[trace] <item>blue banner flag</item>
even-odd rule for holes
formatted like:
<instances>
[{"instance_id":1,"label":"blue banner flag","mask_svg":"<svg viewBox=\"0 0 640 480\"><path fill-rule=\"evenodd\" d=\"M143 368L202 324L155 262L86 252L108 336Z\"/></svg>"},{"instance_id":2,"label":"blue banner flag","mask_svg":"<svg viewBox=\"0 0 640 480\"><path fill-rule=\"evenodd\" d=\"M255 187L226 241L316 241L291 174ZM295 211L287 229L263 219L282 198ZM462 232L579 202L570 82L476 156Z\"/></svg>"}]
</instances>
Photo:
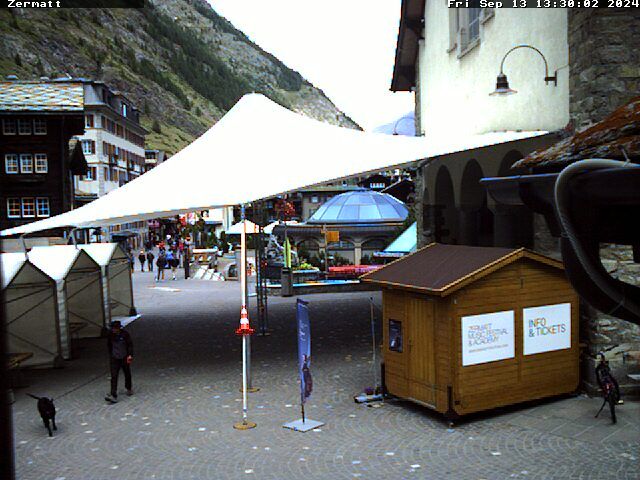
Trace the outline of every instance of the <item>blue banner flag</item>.
<instances>
[{"instance_id":1,"label":"blue banner flag","mask_svg":"<svg viewBox=\"0 0 640 480\"><path fill-rule=\"evenodd\" d=\"M298 343L299 369L301 388L301 402L304 404L311 394L313 385L310 372L311 352L310 324L308 310L308 302L298 299L297 304Z\"/></svg>"}]
</instances>

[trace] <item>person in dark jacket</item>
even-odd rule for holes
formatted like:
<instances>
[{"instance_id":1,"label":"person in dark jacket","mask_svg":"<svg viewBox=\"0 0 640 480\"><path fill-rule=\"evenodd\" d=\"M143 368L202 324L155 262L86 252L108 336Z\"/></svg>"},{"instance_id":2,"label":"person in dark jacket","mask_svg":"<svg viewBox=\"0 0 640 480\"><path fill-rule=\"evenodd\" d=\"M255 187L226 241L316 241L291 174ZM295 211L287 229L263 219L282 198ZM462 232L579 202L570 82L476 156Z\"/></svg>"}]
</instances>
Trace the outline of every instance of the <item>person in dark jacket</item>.
<instances>
[{"instance_id":1,"label":"person in dark jacket","mask_svg":"<svg viewBox=\"0 0 640 480\"><path fill-rule=\"evenodd\" d=\"M158 268L157 276L156 278L156 282L160 281L161 276L163 281L165 277L164 269L167 267L167 257L164 251L165 250L160 250L160 251L159 255L156 261L156 265Z\"/></svg>"},{"instance_id":2,"label":"person in dark jacket","mask_svg":"<svg viewBox=\"0 0 640 480\"><path fill-rule=\"evenodd\" d=\"M138 257L141 267L141 272L144 272L144 265L146 260L146 256L144 250L140 250Z\"/></svg>"},{"instance_id":3,"label":"person in dark jacket","mask_svg":"<svg viewBox=\"0 0 640 480\"><path fill-rule=\"evenodd\" d=\"M133 359L133 346L131 338L128 332L123 329L120 321L113 321L111 324L111 331L108 336L107 341L107 345L110 361L111 389L105 398L106 402L117 403L117 390L118 378L120 369L124 371L126 392L129 396L133 395L130 365Z\"/></svg>"},{"instance_id":4,"label":"person in dark jacket","mask_svg":"<svg viewBox=\"0 0 640 480\"><path fill-rule=\"evenodd\" d=\"M146 254L147 261L148 265L148 270L151 272L153 272L153 261L155 257L151 250L152 249L149 249Z\"/></svg>"}]
</instances>

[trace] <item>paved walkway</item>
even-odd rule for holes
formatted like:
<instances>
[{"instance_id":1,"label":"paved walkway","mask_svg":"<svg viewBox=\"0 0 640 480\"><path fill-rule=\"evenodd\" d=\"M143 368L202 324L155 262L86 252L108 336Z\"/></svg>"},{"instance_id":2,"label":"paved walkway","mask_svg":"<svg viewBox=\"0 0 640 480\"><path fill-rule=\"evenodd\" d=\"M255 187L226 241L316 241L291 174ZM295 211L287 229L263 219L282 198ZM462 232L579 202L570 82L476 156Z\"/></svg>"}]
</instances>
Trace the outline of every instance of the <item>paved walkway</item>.
<instances>
[{"instance_id":1,"label":"paved walkway","mask_svg":"<svg viewBox=\"0 0 640 480\"><path fill-rule=\"evenodd\" d=\"M640 404L629 402L619 409L619 424L611 426L607 413L597 419L592 418L601 401L579 396L477 416L450 430L439 415L406 402L391 402L377 409L355 404L351 397L373 382L367 293L308 295L312 320L314 393L308 404L308 417L326 422L319 430L301 434L281 428L283 423L298 418L296 372L295 299L269 298L271 337L253 337L253 378L260 391L250 395L250 418L259 424L253 431L236 431L231 427L240 417L241 343L233 333L239 319L239 288L236 282L171 281L155 284L148 273L134 274L136 303L143 317L129 327L136 348L133 369L135 396L122 398L115 406L102 401L108 387L105 340L91 339L81 341L79 357L63 369L28 372L31 387L17 391L14 412L18 479L48 480L131 479L332 479L337 478L402 479L406 478L497 479L640 479ZM37 413L35 403L25 392L56 397L59 429L53 438L48 438Z\"/></svg>"}]
</instances>

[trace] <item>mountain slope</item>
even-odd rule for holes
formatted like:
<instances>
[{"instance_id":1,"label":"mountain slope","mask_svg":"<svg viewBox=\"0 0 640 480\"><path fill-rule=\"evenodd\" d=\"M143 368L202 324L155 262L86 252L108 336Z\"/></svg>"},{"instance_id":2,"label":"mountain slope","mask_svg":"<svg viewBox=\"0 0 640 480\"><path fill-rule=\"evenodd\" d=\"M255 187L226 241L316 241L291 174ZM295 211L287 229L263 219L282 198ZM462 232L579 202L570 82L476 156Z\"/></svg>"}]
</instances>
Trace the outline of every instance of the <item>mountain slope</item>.
<instances>
[{"instance_id":1,"label":"mountain slope","mask_svg":"<svg viewBox=\"0 0 640 480\"><path fill-rule=\"evenodd\" d=\"M360 128L337 108L323 93L277 59L253 43L230 23L219 15L203 0L163 0L146 3L145 9L63 9L52 11L0 9L0 75L16 74L21 79L33 79L42 76L55 77L66 74L73 76L103 80L114 89L124 92L142 112L142 124L150 131L146 142L150 148L160 148L174 154L211 126L245 93L259 92L286 107L321 121L353 128Z\"/></svg>"}]
</instances>

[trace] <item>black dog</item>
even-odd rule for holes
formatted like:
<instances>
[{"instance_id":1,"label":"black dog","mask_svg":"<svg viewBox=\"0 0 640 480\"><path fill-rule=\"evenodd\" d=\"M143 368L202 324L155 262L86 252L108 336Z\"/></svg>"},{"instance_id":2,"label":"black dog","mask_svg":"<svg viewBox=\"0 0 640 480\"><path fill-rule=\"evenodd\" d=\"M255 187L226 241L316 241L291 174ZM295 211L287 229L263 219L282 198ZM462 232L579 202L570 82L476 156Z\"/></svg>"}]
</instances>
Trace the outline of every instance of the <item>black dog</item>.
<instances>
[{"instance_id":1,"label":"black dog","mask_svg":"<svg viewBox=\"0 0 640 480\"><path fill-rule=\"evenodd\" d=\"M52 430L49 422L51 421L54 430L58 430L57 429L55 422L56 409L52 398L42 397L38 397L31 394L26 394L35 399L38 400L37 407L44 424L48 431L49 436L53 436Z\"/></svg>"}]
</instances>

